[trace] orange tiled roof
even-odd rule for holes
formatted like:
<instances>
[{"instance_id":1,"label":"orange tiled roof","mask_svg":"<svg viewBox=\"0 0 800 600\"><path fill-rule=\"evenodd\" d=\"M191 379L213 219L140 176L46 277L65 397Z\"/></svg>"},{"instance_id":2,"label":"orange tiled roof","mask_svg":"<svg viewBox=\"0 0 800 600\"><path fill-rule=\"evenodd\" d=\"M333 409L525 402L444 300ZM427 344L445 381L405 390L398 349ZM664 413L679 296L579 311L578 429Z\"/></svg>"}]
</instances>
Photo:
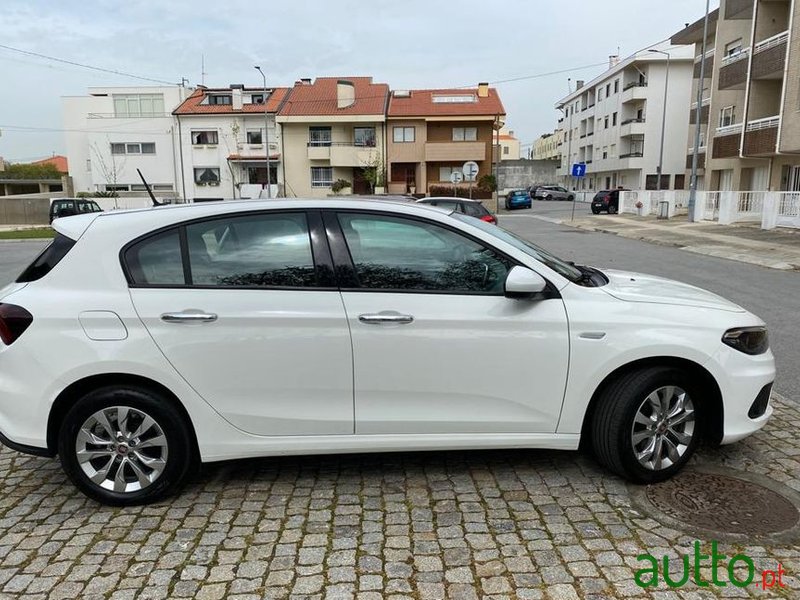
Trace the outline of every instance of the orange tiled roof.
<instances>
[{"instance_id":1,"label":"orange tiled roof","mask_svg":"<svg viewBox=\"0 0 800 600\"><path fill-rule=\"evenodd\" d=\"M389 102L388 117L465 116L486 116L505 115L505 111L496 88L489 88L488 97L478 97L478 88L458 88L454 89L433 89L411 90L408 97L392 95ZM452 102L435 103L432 98L439 95L446 96L459 96L473 93L477 101L464 103Z\"/></svg>"},{"instance_id":2,"label":"orange tiled roof","mask_svg":"<svg viewBox=\"0 0 800 600\"><path fill-rule=\"evenodd\" d=\"M59 172L64 174L68 173L68 164L67 157L62 155L55 155L49 158L37 161L32 162L31 164L40 165L50 164L54 165Z\"/></svg>"},{"instance_id":3,"label":"orange tiled roof","mask_svg":"<svg viewBox=\"0 0 800 600\"><path fill-rule=\"evenodd\" d=\"M291 90L289 97L279 112L279 116L316 116L363 115L384 115L386 110L386 103L389 92L388 84L373 83L372 77L317 77L313 83L297 83ZM343 108L337 108L337 81L344 81L353 84L355 91L355 102L350 106Z\"/></svg>"},{"instance_id":4,"label":"orange tiled roof","mask_svg":"<svg viewBox=\"0 0 800 600\"><path fill-rule=\"evenodd\" d=\"M208 89L198 88L172 112L177 115L192 114L228 114L251 113L265 113L265 108L263 104L244 104L241 110L234 109L232 105L220 105L200 104L207 93L231 92L229 88L215 89ZM281 103L288 93L290 88L275 88L267 100L267 112L276 113ZM263 91L257 88L247 88L247 92L259 93Z\"/></svg>"}]
</instances>

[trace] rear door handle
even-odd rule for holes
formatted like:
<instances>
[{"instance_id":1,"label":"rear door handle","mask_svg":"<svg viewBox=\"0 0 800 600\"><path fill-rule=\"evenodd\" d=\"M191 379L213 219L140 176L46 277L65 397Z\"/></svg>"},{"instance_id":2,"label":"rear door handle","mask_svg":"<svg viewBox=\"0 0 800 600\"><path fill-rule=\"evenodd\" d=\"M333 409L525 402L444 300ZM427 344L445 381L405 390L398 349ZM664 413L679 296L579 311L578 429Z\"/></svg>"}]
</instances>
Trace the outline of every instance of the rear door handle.
<instances>
[{"instance_id":1,"label":"rear door handle","mask_svg":"<svg viewBox=\"0 0 800 600\"><path fill-rule=\"evenodd\" d=\"M359 321L366 324L411 324L414 320L414 316L401 314L394 311L385 311L380 313L368 314L363 314L359 316Z\"/></svg>"},{"instance_id":2,"label":"rear door handle","mask_svg":"<svg viewBox=\"0 0 800 600\"><path fill-rule=\"evenodd\" d=\"M202 323L213 322L217 320L218 316L212 313L206 313L202 311L196 311L189 310L185 311L172 313L165 313L160 316L161 320L167 323L187 324L194 323Z\"/></svg>"}]
</instances>

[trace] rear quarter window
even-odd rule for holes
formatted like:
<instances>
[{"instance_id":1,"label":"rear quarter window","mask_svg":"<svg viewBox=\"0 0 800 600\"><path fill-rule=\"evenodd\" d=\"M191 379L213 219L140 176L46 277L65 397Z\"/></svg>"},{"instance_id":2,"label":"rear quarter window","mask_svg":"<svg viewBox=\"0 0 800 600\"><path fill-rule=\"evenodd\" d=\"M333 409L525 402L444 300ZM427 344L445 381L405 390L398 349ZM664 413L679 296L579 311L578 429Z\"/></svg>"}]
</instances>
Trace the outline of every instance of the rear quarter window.
<instances>
[{"instance_id":1,"label":"rear quarter window","mask_svg":"<svg viewBox=\"0 0 800 600\"><path fill-rule=\"evenodd\" d=\"M63 234L57 233L53 240L20 275L15 282L22 283L36 281L48 274L64 257L72 248L76 242Z\"/></svg>"}]
</instances>

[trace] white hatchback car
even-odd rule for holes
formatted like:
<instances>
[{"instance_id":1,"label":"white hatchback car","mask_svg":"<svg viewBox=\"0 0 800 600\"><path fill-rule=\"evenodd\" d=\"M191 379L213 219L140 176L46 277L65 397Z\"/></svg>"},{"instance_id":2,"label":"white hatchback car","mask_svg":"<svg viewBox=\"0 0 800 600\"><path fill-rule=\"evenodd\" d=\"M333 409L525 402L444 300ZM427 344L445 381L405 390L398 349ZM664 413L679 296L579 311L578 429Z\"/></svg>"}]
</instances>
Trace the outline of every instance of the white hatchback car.
<instances>
[{"instance_id":1,"label":"white hatchback car","mask_svg":"<svg viewBox=\"0 0 800 600\"><path fill-rule=\"evenodd\" d=\"M54 221L57 238L0 296L0 439L13 449L45 456L58 455L68 476L86 495L108 504L143 503L176 491L197 463L258 456L376 451L497 448L575 449L586 439L603 465L634 482L654 482L671 476L686 463L702 436L721 444L737 441L762 427L773 412L768 402L775 369L763 321L740 307L702 289L660 278L572 265L498 227L467 216L421 205L347 200L286 200L211 203L75 216Z\"/></svg>"}]
</instances>

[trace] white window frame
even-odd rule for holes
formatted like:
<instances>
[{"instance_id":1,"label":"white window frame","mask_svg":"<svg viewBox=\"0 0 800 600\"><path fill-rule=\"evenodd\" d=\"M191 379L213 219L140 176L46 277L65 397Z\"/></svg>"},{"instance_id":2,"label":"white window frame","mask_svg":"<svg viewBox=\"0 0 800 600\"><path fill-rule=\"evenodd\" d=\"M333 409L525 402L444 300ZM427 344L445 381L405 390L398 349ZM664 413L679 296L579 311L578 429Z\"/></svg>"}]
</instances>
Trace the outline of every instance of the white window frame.
<instances>
[{"instance_id":1,"label":"white window frame","mask_svg":"<svg viewBox=\"0 0 800 600\"><path fill-rule=\"evenodd\" d=\"M191 140L193 146L206 145L218 145L219 140L218 131L216 130L209 129L205 130L191 130ZM207 141L203 142L197 141L199 134L205 134L209 134L209 137L213 138L213 141Z\"/></svg>"},{"instance_id":2,"label":"white window frame","mask_svg":"<svg viewBox=\"0 0 800 600\"><path fill-rule=\"evenodd\" d=\"M130 143L126 143L126 154L141 154L141 144L136 142L132 142Z\"/></svg>"},{"instance_id":3,"label":"white window frame","mask_svg":"<svg viewBox=\"0 0 800 600\"><path fill-rule=\"evenodd\" d=\"M439 167L439 182L442 183L442 182L451 183L450 178L451 174L455 171L460 172L461 167L455 166L445 166Z\"/></svg>"},{"instance_id":4,"label":"white window frame","mask_svg":"<svg viewBox=\"0 0 800 600\"><path fill-rule=\"evenodd\" d=\"M415 126L394 126L393 129L393 143L415 143Z\"/></svg>"},{"instance_id":5,"label":"white window frame","mask_svg":"<svg viewBox=\"0 0 800 600\"><path fill-rule=\"evenodd\" d=\"M720 109L719 122L719 128L727 127L735 124L735 106L731 105L732 106L727 106Z\"/></svg>"},{"instance_id":6,"label":"white window frame","mask_svg":"<svg viewBox=\"0 0 800 600\"><path fill-rule=\"evenodd\" d=\"M468 142L477 141L477 127L454 127L452 131L452 141L457 142L466 141Z\"/></svg>"},{"instance_id":7,"label":"white window frame","mask_svg":"<svg viewBox=\"0 0 800 600\"><path fill-rule=\"evenodd\" d=\"M204 167L193 167L193 178L195 185L202 186L208 185L211 186L216 186L220 185L220 180L221 172L219 167L213 166L208 166ZM202 171L209 170L216 171L217 179L216 181L208 182L203 182L199 180L198 175L198 171L202 172Z\"/></svg>"},{"instance_id":8,"label":"white window frame","mask_svg":"<svg viewBox=\"0 0 800 600\"><path fill-rule=\"evenodd\" d=\"M126 155L126 143L111 143L110 145L111 155Z\"/></svg>"},{"instance_id":9,"label":"white window frame","mask_svg":"<svg viewBox=\"0 0 800 600\"><path fill-rule=\"evenodd\" d=\"M309 126L309 139L308 146L330 146L332 142L332 128L329 126ZM327 132L327 136L319 135Z\"/></svg>"},{"instance_id":10,"label":"white window frame","mask_svg":"<svg viewBox=\"0 0 800 600\"><path fill-rule=\"evenodd\" d=\"M311 187L314 188L330 188L333 183L333 167L311 167L310 173ZM330 175L325 176L326 172Z\"/></svg>"},{"instance_id":11,"label":"white window frame","mask_svg":"<svg viewBox=\"0 0 800 600\"><path fill-rule=\"evenodd\" d=\"M250 129L246 131L246 140L248 144L255 145L262 145L264 140L263 129ZM251 141L250 136L252 134L257 134L259 137L259 141Z\"/></svg>"},{"instance_id":12,"label":"white window frame","mask_svg":"<svg viewBox=\"0 0 800 600\"><path fill-rule=\"evenodd\" d=\"M729 57L737 55L743 51L743 40L744 39L740 38L725 45L725 56Z\"/></svg>"}]
</instances>

